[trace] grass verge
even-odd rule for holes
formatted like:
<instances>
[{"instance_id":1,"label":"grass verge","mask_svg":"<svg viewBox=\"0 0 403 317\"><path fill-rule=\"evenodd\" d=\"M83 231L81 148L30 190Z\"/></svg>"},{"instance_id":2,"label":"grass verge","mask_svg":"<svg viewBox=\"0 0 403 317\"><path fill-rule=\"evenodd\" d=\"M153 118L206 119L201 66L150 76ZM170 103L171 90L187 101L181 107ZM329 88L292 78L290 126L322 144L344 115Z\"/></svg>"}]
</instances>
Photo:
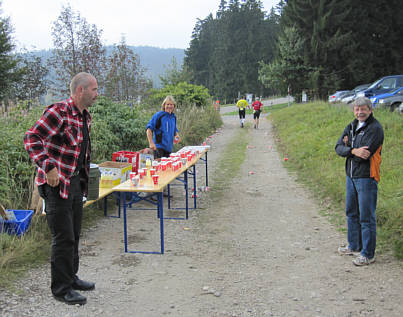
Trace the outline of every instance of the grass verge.
<instances>
[{"instance_id":1,"label":"grass verge","mask_svg":"<svg viewBox=\"0 0 403 317\"><path fill-rule=\"evenodd\" d=\"M246 157L246 149L248 142L248 133L245 133L245 129L248 129L250 125L246 124L244 129L239 129L239 130L227 145L220 157L224 158L226 159L220 159L216 165L214 171L211 172L213 176L211 180L212 184L214 184L214 190L210 192L210 199L215 202L219 200L224 195L225 191L229 189L231 185L231 180L236 177Z\"/></svg>"},{"instance_id":2,"label":"grass verge","mask_svg":"<svg viewBox=\"0 0 403 317\"><path fill-rule=\"evenodd\" d=\"M12 289L15 281L20 278L24 277L27 270L35 268L44 263L49 262L51 236L47 225L45 216L34 215L32 219L30 227L28 231L25 235L18 237L6 234L0 234L0 276L7 277L0 279L0 288L7 288ZM83 214L83 224L82 230L91 227L99 218L103 217L103 206L95 204L84 209ZM110 198L110 204L108 204L108 209L114 208Z\"/></svg>"}]
</instances>

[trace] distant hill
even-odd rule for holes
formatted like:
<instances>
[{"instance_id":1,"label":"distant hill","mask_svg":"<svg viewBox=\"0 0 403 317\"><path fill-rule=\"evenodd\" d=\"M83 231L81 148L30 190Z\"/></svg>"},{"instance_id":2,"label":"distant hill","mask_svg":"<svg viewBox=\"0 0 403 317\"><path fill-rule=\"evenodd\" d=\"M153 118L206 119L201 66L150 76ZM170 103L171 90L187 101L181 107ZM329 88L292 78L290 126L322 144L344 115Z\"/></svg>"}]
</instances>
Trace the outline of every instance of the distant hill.
<instances>
[{"instance_id":1,"label":"distant hill","mask_svg":"<svg viewBox=\"0 0 403 317\"><path fill-rule=\"evenodd\" d=\"M130 46L134 51L140 58L140 64L147 69L147 74L153 81L154 87L160 87L161 83L160 82L159 76L165 74L166 70L164 67L170 65L174 56L178 65L178 66L182 66L185 53L183 49L172 48L166 49L159 48L147 46Z\"/></svg>"},{"instance_id":2,"label":"distant hill","mask_svg":"<svg viewBox=\"0 0 403 317\"><path fill-rule=\"evenodd\" d=\"M140 65L146 69L146 73L147 77L151 78L153 82L154 87L158 88L162 85L158 76L165 74L166 70L164 67L170 65L174 56L179 67L182 65L185 53L183 49L174 48L170 48L166 49L162 48L146 46L128 46L133 50L135 54L139 55L140 59ZM51 56L51 50L41 50L32 52L34 55L39 56L45 61ZM105 51L109 52L112 50L113 46L107 46Z\"/></svg>"}]
</instances>

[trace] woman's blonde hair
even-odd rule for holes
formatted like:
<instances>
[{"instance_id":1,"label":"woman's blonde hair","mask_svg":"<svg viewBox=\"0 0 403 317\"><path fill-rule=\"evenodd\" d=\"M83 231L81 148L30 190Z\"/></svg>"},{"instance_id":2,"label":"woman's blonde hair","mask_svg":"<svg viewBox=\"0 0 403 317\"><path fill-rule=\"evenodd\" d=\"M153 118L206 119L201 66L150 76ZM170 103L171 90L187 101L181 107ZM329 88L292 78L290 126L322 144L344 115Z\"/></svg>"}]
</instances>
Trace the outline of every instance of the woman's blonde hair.
<instances>
[{"instance_id":1,"label":"woman's blonde hair","mask_svg":"<svg viewBox=\"0 0 403 317\"><path fill-rule=\"evenodd\" d=\"M161 108L162 111L165 111L165 105L168 101L169 102L173 103L176 108L176 103L173 97L174 96L169 95L167 96L166 97L163 102Z\"/></svg>"}]
</instances>

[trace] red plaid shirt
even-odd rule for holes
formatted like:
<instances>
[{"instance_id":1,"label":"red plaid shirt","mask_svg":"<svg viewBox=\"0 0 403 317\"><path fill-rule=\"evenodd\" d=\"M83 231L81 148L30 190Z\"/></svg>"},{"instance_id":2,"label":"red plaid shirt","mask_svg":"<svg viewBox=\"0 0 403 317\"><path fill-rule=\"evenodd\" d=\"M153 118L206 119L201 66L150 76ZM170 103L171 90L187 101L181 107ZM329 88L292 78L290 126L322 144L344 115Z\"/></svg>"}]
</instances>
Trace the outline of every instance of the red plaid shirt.
<instances>
[{"instance_id":1,"label":"red plaid shirt","mask_svg":"<svg viewBox=\"0 0 403 317\"><path fill-rule=\"evenodd\" d=\"M35 123L33 127L26 132L24 140L25 147L30 157L38 167L38 171L36 179L36 185L41 185L47 183L46 174L56 166L60 180L60 196L65 199L68 198L70 179L76 169L83 139L83 115L86 115L88 131L90 130L91 117L87 110L84 110L82 115L75 105L73 100L70 99L56 103L47 107L39 120ZM85 175L80 179L86 195L87 189L89 171L90 151L91 149L89 141L85 158Z\"/></svg>"}]
</instances>

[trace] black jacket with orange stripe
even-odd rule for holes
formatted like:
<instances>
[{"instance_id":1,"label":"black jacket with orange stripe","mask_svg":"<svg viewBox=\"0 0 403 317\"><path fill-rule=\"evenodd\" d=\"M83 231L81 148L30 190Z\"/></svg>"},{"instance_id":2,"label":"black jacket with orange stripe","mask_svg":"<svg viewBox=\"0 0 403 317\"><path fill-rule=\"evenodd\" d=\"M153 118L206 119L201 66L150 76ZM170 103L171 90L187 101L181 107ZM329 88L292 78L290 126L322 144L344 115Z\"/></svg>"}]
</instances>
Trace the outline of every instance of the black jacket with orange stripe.
<instances>
[{"instance_id":1,"label":"black jacket with orange stripe","mask_svg":"<svg viewBox=\"0 0 403 317\"><path fill-rule=\"evenodd\" d=\"M336 153L341 156L346 158L346 163L345 167L346 171L346 175L352 178L374 178L378 183L380 179L379 172L381 160L381 151L384 138L384 133L381 124L370 114L366 121L364 126L356 130L358 120L356 119L349 124L344 130L335 147ZM371 153L370 158L366 160L353 155L351 152L352 148L359 148L367 145ZM343 138L347 135L348 137L348 143L344 145Z\"/></svg>"}]
</instances>

